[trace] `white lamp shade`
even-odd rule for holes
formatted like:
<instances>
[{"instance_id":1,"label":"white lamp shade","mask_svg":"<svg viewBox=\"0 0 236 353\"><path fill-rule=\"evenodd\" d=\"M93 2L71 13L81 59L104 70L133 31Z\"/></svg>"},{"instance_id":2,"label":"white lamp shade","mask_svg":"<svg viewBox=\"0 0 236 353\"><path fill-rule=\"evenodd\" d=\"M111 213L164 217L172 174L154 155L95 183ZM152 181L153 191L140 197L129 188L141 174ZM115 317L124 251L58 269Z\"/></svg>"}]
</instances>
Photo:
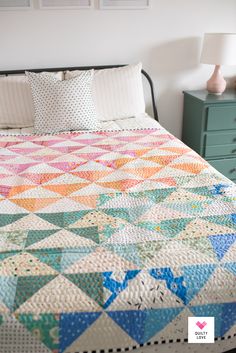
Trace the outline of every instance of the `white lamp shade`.
<instances>
[{"instance_id":1,"label":"white lamp shade","mask_svg":"<svg viewBox=\"0 0 236 353\"><path fill-rule=\"evenodd\" d=\"M201 63L207 64L220 65L236 65L236 33L206 33L204 36L202 51L201 58Z\"/></svg>"}]
</instances>

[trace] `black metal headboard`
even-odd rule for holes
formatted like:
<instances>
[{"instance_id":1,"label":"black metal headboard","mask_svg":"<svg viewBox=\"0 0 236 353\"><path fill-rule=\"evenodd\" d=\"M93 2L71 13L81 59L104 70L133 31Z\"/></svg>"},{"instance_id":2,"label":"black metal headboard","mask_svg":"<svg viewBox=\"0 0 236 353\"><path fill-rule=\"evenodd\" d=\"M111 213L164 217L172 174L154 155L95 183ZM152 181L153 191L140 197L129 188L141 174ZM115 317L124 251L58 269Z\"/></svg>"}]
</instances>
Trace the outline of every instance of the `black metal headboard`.
<instances>
[{"instance_id":1,"label":"black metal headboard","mask_svg":"<svg viewBox=\"0 0 236 353\"><path fill-rule=\"evenodd\" d=\"M51 72L71 70L85 70L96 69L94 70L107 69L121 67L127 66L125 65L106 65L104 66L91 66L73 67L53 68L33 69L28 69L28 71L31 71L36 73L39 72L46 71ZM158 122L158 114L156 104L155 94L153 82L151 78L148 73L144 70L142 70L142 73L146 78L150 86L152 103L153 115L154 119ZM20 74L24 74L26 70L13 70L11 71L0 71L0 76L15 75Z\"/></svg>"}]
</instances>

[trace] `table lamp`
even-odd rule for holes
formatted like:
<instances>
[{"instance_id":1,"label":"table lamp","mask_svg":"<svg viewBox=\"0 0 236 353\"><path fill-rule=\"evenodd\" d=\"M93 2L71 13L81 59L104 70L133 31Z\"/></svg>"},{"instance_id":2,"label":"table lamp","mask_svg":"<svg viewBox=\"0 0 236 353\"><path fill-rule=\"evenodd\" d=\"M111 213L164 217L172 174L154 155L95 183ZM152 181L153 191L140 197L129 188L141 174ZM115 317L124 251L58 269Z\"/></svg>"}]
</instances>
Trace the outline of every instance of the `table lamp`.
<instances>
[{"instance_id":1,"label":"table lamp","mask_svg":"<svg viewBox=\"0 0 236 353\"><path fill-rule=\"evenodd\" d=\"M214 71L211 77L207 82L207 89L209 93L217 95L221 95L225 90L226 86L226 82L221 73L221 65L236 65L236 33L206 33L204 36L202 51L201 56L201 63L215 65Z\"/></svg>"}]
</instances>

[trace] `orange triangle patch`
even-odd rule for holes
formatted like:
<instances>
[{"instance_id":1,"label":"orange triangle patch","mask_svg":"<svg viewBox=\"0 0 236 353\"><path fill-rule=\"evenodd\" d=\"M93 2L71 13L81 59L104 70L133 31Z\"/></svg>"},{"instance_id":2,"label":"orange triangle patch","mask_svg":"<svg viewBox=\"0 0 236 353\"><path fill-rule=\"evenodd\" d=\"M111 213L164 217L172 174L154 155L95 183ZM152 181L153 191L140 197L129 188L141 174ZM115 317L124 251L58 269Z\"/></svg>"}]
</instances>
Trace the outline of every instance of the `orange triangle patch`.
<instances>
[{"instance_id":1,"label":"orange triangle patch","mask_svg":"<svg viewBox=\"0 0 236 353\"><path fill-rule=\"evenodd\" d=\"M59 198L47 198L43 199L33 198L29 198L25 199L11 199L10 201L23 208L29 211L30 212L34 212L39 210L59 200L57 199Z\"/></svg>"},{"instance_id":2,"label":"orange triangle patch","mask_svg":"<svg viewBox=\"0 0 236 353\"><path fill-rule=\"evenodd\" d=\"M87 196L72 196L68 198L75 200L73 201L75 201L92 208L95 209L97 204L98 195L91 195Z\"/></svg>"},{"instance_id":3,"label":"orange triangle patch","mask_svg":"<svg viewBox=\"0 0 236 353\"><path fill-rule=\"evenodd\" d=\"M129 162L133 160L133 158L120 158L122 159L117 159L113 161L113 164L114 168L118 169L123 166Z\"/></svg>"},{"instance_id":4,"label":"orange triangle patch","mask_svg":"<svg viewBox=\"0 0 236 353\"><path fill-rule=\"evenodd\" d=\"M185 147L162 147L159 149L172 152L181 155L179 154L184 154L190 151L190 149Z\"/></svg>"},{"instance_id":5,"label":"orange triangle patch","mask_svg":"<svg viewBox=\"0 0 236 353\"><path fill-rule=\"evenodd\" d=\"M89 183L80 183L76 184L69 184L55 185L45 185L43 186L44 188L45 189L58 193L63 196L67 196L74 192L79 190L89 185Z\"/></svg>"},{"instance_id":6,"label":"orange triangle patch","mask_svg":"<svg viewBox=\"0 0 236 353\"><path fill-rule=\"evenodd\" d=\"M134 155L139 157L142 156L151 150L151 148L147 148L145 149L139 150L135 150L134 154L136 154Z\"/></svg>"},{"instance_id":7,"label":"orange triangle patch","mask_svg":"<svg viewBox=\"0 0 236 353\"><path fill-rule=\"evenodd\" d=\"M170 186L176 186L176 182L174 178L170 177L166 177L168 178L159 178L154 180L154 181L164 183L162 184L166 184ZM152 178L151 180L153 180Z\"/></svg>"},{"instance_id":8,"label":"orange triangle patch","mask_svg":"<svg viewBox=\"0 0 236 353\"><path fill-rule=\"evenodd\" d=\"M163 168L156 166L158 167L153 167L132 169L124 169L125 172L140 176L141 177L144 179L149 178L160 171Z\"/></svg>"},{"instance_id":9,"label":"orange triangle patch","mask_svg":"<svg viewBox=\"0 0 236 353\"><path fill-rule=\"evenodd\" d=\"M27 174L22 174L20 175L39 185L45 183L58 177L62 175L64 173L46 173L42 174L32 173L25 173Z\"/></svg>"},{"instance_id":10,"label":"orange triangle patch","mask_svg":"<svg viewBox=\"0 0 236 353\"><path fill-rule=\"evenodd\" d=\"M113 172L112 170L110 171L86 171L76 172L70 173L83 179L85 179L93 182L94 181L98 180L108 175Z\"/></svg>"},{"instance_id":11,"label":"orange triangle patch","mask_svg":"<svg viewBox=\"0 0 236 353\"><path fill-rule=\"evenodd\" d=\"M171 165L171 168L174 168L183 170L194 174L198 174L208 166L204 164L194 163L181 163L183 164L179 164Z\"/></svg>"},{"instance_id":12,"label":"orange triangle patch","mask_svg":"<svg viewBox=\"0 0 236 353\"><path fill-rule=\"evenodd\" d=\"M161 164L161 165L165 165L165 166L172 162L175 159L180 155L172 155L170 156L157 156L143 157L144 160L146 160Z\"/></svg>"},{"instance_id":13,"label":"orange triangle patch","mask_svg":"<svg viewBox=\"0 0 236 353\"><path fill-rule=\"evenodd\" d=\"M14 196L23 192L34 188L38 186L35 185L20 185L16 186L13 186L10 191L8 197L8 198L10 197L14 197Z\"/></svg>"},{"instance_id":14,"label":"orange triangle patch","mask_svg":"<svg viewBox=\"0 0 236 353\"><path fill-rule=\"evenodd\" d=\"M131 188L141 182L143 182L139 180L129 179L124 179L124 180L115 181L111 182L100 182L96 183L104 187L116 189L120 191L124 191L130 188Z\"/></svg>"}]
</instances>

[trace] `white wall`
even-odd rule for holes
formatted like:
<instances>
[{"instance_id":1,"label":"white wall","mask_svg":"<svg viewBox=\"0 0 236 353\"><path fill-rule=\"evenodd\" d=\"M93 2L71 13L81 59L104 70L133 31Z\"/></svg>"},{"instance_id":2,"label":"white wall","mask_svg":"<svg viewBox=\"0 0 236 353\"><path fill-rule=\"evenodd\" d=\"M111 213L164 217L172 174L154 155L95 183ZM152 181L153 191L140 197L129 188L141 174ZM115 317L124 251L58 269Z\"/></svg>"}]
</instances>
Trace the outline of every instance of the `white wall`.
<instances>
[{"instance_id":1,"label":"white wall","mask_svg":"<svg viewBox=\"0 0 236 353\"><path fill-rule=\"evenodd\" d=\"M99 64L130 63L142 61L145 69L150 73L154 80L157 92L158 109L161 123L168 129L177 136L181 137L182 107L183 103L182 94L182 89L197 89L203 87L212 70L211 66L199 65L199 56L202 36L204 32L236 32L236 0L152 0L152 7L148 10L116 10L112 11L102 10L49 10L45 11L35 10L30 11L0 12L0 70L11 69ZM236 66L232 67L224 67L223 71L226 77L231 80L231 85L236 74Z\"/></svg>"}]
</instances>

